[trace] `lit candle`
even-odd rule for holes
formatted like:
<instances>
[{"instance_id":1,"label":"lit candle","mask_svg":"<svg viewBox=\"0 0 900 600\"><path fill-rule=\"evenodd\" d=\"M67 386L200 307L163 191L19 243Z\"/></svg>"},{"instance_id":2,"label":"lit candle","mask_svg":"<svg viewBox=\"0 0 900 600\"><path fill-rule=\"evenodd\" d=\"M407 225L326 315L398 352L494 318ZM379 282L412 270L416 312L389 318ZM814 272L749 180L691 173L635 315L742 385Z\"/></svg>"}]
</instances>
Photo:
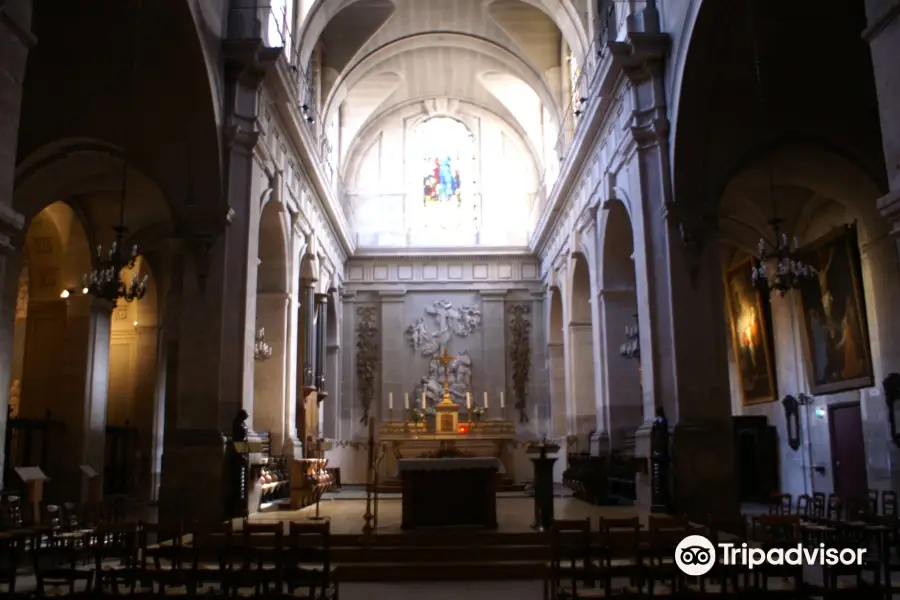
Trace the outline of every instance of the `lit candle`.
<instances>
[{"instance_id":1,"label":"lit candle","mask_svg":"<svg viewBox=\"0 0 900 600\"><path fill-rule=\"evenodd\" d=\"M424 390L422 393L421 404L421 408L424 410L426 407L426 393Z\"/></svg>"},{"instance_id":2,"label":"lit candle","mask_svg":"<svg viewBox=\"0 0 900 600\"><path fill-rule=\"evenodd\" d=\"M404 406L405 410L409 410L410 406L409 405L409 397L408 393L404 393Z\"/></svg>"},{"instance_id":3,"label":"lit candle","mask_svg":"<svg viewBox=\"0 0 900 600\"><path fill-rule=\"evenodd\" d=\"M486 392L484 392L484 402L483 400L484 407L487 411L488 405L488 393Z\"/></svg>"},{"instance_id":4,"label":"lit candle","mask_svg":"<svg viewBox=\"0 0 900 600\"><path fill-rule=\"evenodd\" d=\"M468 392L466 392L466 404L467 410L471 410L471 394Z\"/></svg>"},{"instance_id":5,"label":"lit candle","mask_svg":"<svg viewBox=\"0 0 900 600\"><path fill-rule=\"evenodd\" d=\"M389 410L392 410L393 408L393 401L392 392L390 392L389 395Z\"/></svg>"},{"instance_id":6,"label":"lit candle","mask_svg":"<svg viewBox=\"0 0 900 600\"><path fill-rule=\"evenodd\" d=\"M501 391L500 394L500 407L501 409L505 408L504 397L504 392Z\"/></svg>"}]
</instances>

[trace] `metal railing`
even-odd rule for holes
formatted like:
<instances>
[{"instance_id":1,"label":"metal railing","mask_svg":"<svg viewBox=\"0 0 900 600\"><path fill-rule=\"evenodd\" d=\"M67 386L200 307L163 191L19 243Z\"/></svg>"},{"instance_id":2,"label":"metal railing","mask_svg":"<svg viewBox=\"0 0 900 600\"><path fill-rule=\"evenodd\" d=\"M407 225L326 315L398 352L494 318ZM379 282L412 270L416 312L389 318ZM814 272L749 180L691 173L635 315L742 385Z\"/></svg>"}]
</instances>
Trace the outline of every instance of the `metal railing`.
<instances>
[{"instance_id":1,"label":"metal railing","mask_svg":"<svg viewBox=\"0 0 900 600\"><path fill-rule=\"evenodd\" d=\"M596 99L596 93L592 91L596 84L595 78L609 58L609 44L618 39L618 32L624 30L623 26L627 18L635 9L635 5L641 3L634 0L623 2L616 0L610 0L606 2L600 2L597 31L594 39L585 55L577 77L573 83L570 101L561 118L559 131L554 149L558 162L546 164L539 183L532 209L532 222L536 223L545 209L559 176L561 168L584 121L583 116L590 103Z\"/></svg>"}]
</instances>

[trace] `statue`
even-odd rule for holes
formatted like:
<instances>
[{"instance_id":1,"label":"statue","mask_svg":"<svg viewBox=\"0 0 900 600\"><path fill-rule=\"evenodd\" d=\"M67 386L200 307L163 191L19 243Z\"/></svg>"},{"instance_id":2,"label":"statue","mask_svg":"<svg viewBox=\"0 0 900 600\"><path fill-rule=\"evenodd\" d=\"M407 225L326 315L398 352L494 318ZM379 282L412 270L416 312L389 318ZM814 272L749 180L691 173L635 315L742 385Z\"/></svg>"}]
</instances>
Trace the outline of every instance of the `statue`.
<instances>
[{"instance_id":1,"label":"statue","mask_svg":"<svg viewBox=\"0 0 900 600\"><path fill-rule=\"evenodd\" d=\"M232 442L246 442L248 437L248 426L246 422L249 417L249 415L246 410L240 409L232 422Z\"/></svg>"},{"instance_id":2,"label":"statue","mask_svg":"<svg viewBox=\"0 0 900 600\"><path fill-rule=\"evenodd\" d=\"M441 402L443 394L444 370L438 358L442 350L447 347L452 336L466 337L475 332L481 325L482 313L473 305L463 305L458 308L446 300L438 300L425 309L425 313L433 318L438 330L429 333L425 318L418 318L406 328L405 334L412 349L429 359L428 374L421 378L414 393L419 398L423 392L434 402ZM464 402L466 393L471 391L473 366L472 360L467 351L461 351L448 368L448 384L453 401L459 403Z\"/></svg>"}]
</instances>

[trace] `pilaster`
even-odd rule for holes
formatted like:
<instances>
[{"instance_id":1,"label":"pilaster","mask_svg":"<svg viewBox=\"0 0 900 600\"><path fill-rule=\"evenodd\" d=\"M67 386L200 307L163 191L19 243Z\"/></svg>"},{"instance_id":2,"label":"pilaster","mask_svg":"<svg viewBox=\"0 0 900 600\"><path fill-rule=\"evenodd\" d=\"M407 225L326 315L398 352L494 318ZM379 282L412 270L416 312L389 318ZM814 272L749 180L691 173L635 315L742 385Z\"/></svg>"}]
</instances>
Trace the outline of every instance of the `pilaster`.
<instances>
[{"instance_id":1,"label":"pilaster","mask_svg":"<svg viewBox=\"0 0 900 600\"><path fill-rule=\"evenodd\" d=\"M477 374L477 379L483 383L483 387L489 394L489 403L496 403L496 410L499 410L499 392L504 392L505 400L509 403L507 415L516 415L513 420L519 420L513 406L512 383L507 387L507 363L509 352L507 342L507 332L509 319L506 313L507 290L483 290L479 292L481 297L482 322L483 332L482 336L484 364L480 366L482 371ZM534 402L536 397L532 394L528 402Z\"/></svg>"},{"instance_id":2,"label":"pilaster","mask_svg":"<svg viewBox=\"0 0 900 600\"><path fill-rule=\"evenodd\" d=\"M631 133L637 145L636 158L640 183L639 197L635 205L641 208L631 217L637 238L647 242L635 247L635 261L645 415L653 415L655 405L663 408L670 423L676 423L672 448L675 511L701 518L711 513L732 515L737 509L737 492L734 474L732 427L724 319L709 316L721 314L724 299L720 265L715 245L708 238L704 205L694 196L673 199L668 145L669 127L666 104L663 63L668 37L658 33L630 33L625 44L630 50L625 71L631 83L632 105ZM644 21L658 19L656 8L643 10Z\"/></svg>"},{"instance_id":3,"label":"pilaster","mask_svg":"<svg viewBox=\"0 0 900 600\"><path fill-rule=\"evenodd\" d=\"M80 470L80 465L89 465L97 472L102 486L105 455L111 314L112 306L109 302L89 296L71 296L66 301L66 320L62 380L64 392L58 396L66 400L54 402L53 417L64 423L63 438L51 446L51 465L57 484L52 487L53 496L60 498L80 497L83 502L88 500L87 481Z\"/></svg>"},{"instance_id":4,"label":"pilaster","mask_svg":"<svg viewBox=\"0 0 900 600\"><path fill-rule=\"evenodd\" d=\"M283 292L257 293L257 322L260 328L265 328L266 343L272 348L272 356L268 359L254 362L254 392L253 415L255 432L269 432L273 452L278 452L283 448L288 431L293 425L285 420L285 404L287 400L287 373L289 357L287 351L288 329L288 315L291 299L289 294Z\"/></svg>"},{"instance_id":5,"label":"pilaster","mask_svg":"<svg viewBox=\"0 0 900 600\"><path fill-rule=\"evenodd\" d=\"M405 289L379 292L381 315L381 328L379 338L381 353L380 365L381 369L380 385L380 397L376 399L377 407L373 407L373 416L386 420L388 413L388 402L389 394L393 394L394 404L394 418L399 419L402 415L404 392L410 392L404 387L409 383L404 380L405 355L406 351L404 332L405 328L404 313Z\"/></svg>"}]
</instances>

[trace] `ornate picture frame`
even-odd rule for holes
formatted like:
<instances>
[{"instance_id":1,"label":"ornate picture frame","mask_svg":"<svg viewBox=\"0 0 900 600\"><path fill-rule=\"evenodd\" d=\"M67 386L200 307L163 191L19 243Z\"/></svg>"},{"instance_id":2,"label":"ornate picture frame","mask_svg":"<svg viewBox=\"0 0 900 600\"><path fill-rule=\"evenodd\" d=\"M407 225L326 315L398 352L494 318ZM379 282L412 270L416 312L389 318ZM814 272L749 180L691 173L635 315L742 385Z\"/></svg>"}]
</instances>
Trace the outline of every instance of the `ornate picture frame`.
<instances>
[{"instance_id":1,"label":"ornate picture frame","mask_svg":"<svg viewBox=\"0 0 900 600\"><path fill-rule=\"evenodd\" d=\"M771 307L767 298L763 298L752 285L750 275L752 257L746 257L730 266L725 272L726 303L729 319L733 353L738 373L743 406L776 401L778 397L777 381L775 371Z\"/></svg>"},{"instance_id":2,"label":"ornate picture frame","mask_svg":"<svg viewBox=\"0 0 900 600\"><path fill-rule=\"evenodd\" d=\"M839 227L814 242L801 253L817 271L817 276L794 293L802 323L804 358L810 390L813 395L821 395L874 386L874 379L858 240L856 226L852 224Z\"/></svg>"}]
</instances>

